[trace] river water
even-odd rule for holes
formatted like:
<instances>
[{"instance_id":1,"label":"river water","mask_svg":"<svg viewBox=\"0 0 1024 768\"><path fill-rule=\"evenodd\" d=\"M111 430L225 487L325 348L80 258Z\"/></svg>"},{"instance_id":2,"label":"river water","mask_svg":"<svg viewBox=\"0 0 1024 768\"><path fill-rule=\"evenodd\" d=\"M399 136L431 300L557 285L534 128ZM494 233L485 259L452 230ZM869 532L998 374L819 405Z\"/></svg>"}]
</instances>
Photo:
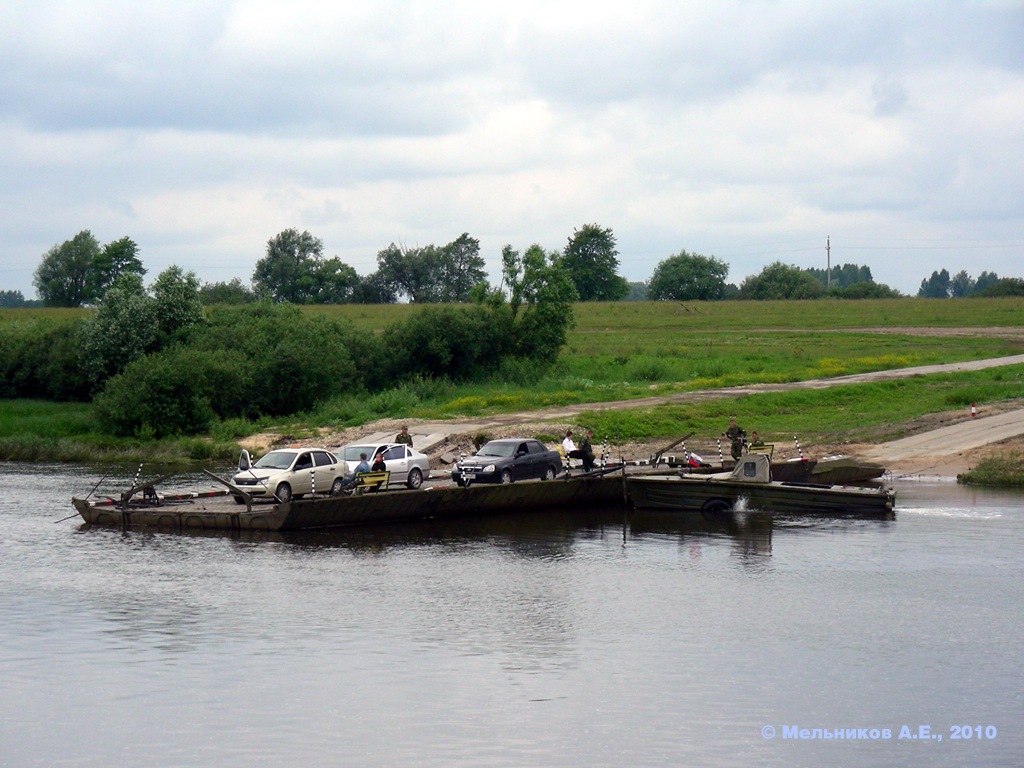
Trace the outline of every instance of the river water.
<instances>
[{"instance_id":1,"label":"river water","mask_svg":"<svg viewBox=\"0 0 1024 768\"><path fill-rule=\"evenodd\" d=\"M647 766L1019 766L1024 758L1024 495L963 489L953 484L903 484L894 520L771 519L753 512L720 519L586 510L281 536L196 535L87 528L71 515L70 495L88 491L101 477L89 467L0 464L0 766ZM127 488L127 475L106 482Z\"/></svg>"}]
</instances>

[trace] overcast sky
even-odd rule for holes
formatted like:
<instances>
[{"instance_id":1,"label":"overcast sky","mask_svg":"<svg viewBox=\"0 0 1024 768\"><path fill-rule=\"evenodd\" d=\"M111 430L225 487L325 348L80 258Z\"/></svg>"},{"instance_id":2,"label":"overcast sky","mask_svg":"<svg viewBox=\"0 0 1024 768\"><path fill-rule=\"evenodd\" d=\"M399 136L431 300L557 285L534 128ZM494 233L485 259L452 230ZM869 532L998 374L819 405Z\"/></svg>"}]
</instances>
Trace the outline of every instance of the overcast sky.
<instances>
[{"instance_id":1,"label":"overcast sky","mask_svg":"<svg viewBox=\"0 0 1024 768\"><path fill-rule=\"evenodd\" d=\"M5 0L0 46L0 288L35 296L32 276L46 250L88 228L103 244L127 235L138 242L149 282L172 263L195 272L203 282L249 279L270 238L288 227L309 231L363 276L376 270L376 253L392 242L413 246L448 243L466 231L476 239L496 278L503 244L561 249L576 228L592 222L614 230L623 276L646 281L660 261L682 250L723 259L735 284L774 261L823 269L830 237L832 264L867 264L876 280L912 294L934 269L1024 277L1024 2L837 2L532 2L406 2Z\"/></svg>"}]
</instances>

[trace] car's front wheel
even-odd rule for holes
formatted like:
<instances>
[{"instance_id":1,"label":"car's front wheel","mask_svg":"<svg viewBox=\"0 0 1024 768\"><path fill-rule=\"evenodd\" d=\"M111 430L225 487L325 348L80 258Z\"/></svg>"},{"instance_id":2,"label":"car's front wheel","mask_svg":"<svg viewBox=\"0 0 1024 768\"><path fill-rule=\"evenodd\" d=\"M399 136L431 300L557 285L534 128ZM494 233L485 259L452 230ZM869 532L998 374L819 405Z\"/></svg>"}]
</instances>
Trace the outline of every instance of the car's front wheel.
<instances>
[{"instance_id":1,"label":"car's front wheel","mask_svg":"<svg viewBox=\"0 0 1024 768\"><path fill-rule=\"evenodd\" d=\"M556 473L554 467L550 466L546 470L544 475L543 480L548 481L555 479Z\"/></svg>"},{"instance_id":2,"label":"car's front wheel","mask_svg":"<svg viewBox=\"0 0 1024 768\"><path fill-rule=\"evenodd\" d=\"M500 484L509 484L513 482L511 471L506 469L501 472L500 477Z\"/></svg>"},{"instance_id":3,"label":"car's front wheel","mask_svg":"<svg viewBox=\"0 0 1024 768\"><path fill-rule=\"evenodd\" d=\"M344 479L340 477L335 479L332 485L331 490L331 496L336 496L340 495L344 487Z\"/></svg>"},{"instance_id":4,"label":"car's front wheel","mask_svg":"<svg viewBox=\"0 0 1024 768\"><path fill-rule=\"evenodd\" d=\"M414 468L410 470L407 479L407 487L410 489L416 490L422 485L423 479L422 471L418 468Z\"/></svg>"},{"instance_id":5,"label":"car's front wheel","mask_svg":"<svg viewBox=\"0 0 1024 768\"><path fill-rule=\"evenodd\" d=\"M292 500L292 491L291 486L287 483L282 483L278 486L275 494L279 501L286 504Z\"/></svg>"}]
</instances>

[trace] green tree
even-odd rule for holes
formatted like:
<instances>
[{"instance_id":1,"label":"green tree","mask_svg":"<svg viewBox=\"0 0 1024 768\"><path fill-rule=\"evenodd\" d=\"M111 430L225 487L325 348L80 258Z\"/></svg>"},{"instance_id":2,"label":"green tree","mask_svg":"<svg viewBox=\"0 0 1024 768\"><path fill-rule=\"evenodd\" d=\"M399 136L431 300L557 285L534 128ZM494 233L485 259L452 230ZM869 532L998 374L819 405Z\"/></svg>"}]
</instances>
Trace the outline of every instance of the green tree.
<instances>
[{"instance_id":1,"label":"green tree","mask_svg":"<svg viewBox=\"0 0 1024 768\"><path fill-rule=\"evenodd\" d=\"M215 304L225 304L234 305L252 303L256 298L255 293L237 277L228 282L204 283L199 289L199 295L203 304L207 306Z\"/></svg>"},{"instance_id":2,"label":"green tree","mask_svg":"<svg viewBox=\"0 0 1024 768\"><path fill-rule=\"evenodd\" d=\"M173 265L159 275L152 287L153 297L153 314L161 346L204 321L202 304L199 293L199 281L192 271L185 273L179 266Z\"/></svg>"},{"instance_id":3,"label":"green tree","mask_svg":"<svg viewBox=\"0 0 1024 768\"><path fill-rule=\"evenodd\" d=\"M977 278L975 285L975 292L983 292L991 286L995 285L1001 280L995 272L982 271Z\"/></svg>"},{"instance_id":4,"label":"green tree","mask_svg":"<svg viewBox=\"0 0 1024 768\"><path fill-rule=\"evenodd\" d=\"M984 290L973 293L971 297L1005 297L1009 296L1016 297L1024 296L1024 279L1016 278L1001 278L987 284Z\"/></svg>"},{"instance_id":5,"label":"green tree","mask_svg":"<svg viewBox=\"0 0 1024 768\"><path fill-rule=\"evenodd\" d=\"M43 258L34 276L34 283L43 302L46 306L75 307L92 304L100 301L121 273L132 273L141 278L146 272L138 257L138 245L127 236L102 247L89 230L83 230L70 240L51 248Z\"/></svg>"},{"instance_id":6,"label":"green tree","mask_svg":"<svg viewBox=\"0 0 1024 768\"><path fill-rule=\"evenodd\" d=\"M317 287L316 294L310 298L316 303L323 304L340 304L353 302L361 281L354 268L344 263L337 256L320 262L315 271L315 276Z\"/></svg>"},{"instance_id":7,"label":"green tree","mask_svg":"<svg viewBox=\"0 0 1024 768\"><path fill-rule=\"evenodd\" d=\"M95 298L91 291L91 277L96 262L101 252L99 243L89 230L83 230L71 239L53 247L45 254L34 275L34 284L40 297L48 307L79 307L90 302Z\"/></svg>"},{"instance_id":8,"label":"green tree","mask_svg":"<svg viewBox=\"0 0 1024 768\"><path fill-rule=\"evenodd\" d=\"M80 318L44 316L0 324L0 398L40 398L60 401L73 400L89 400L90 386L80 362Z\"/></svg>"},{"instance_id":9,"label":"green tree","mask_svg":"<svg viewBox=\"0 0 1024 768\"><path fill-rule=\"evenodd\" d=\"M917 296L920 298L947 298L951 295L952 285L952 281L948 272L945 268L940 271L933 271L932 275L926 280L922 280Z\"/></svg>"},{"instance_id":10,"label":"green tree","mask_svg":"<svg viewBox=\"0 0 1024 768\"><path fill-rule=\"evenodd\" d=\"M15 308L24 306L26 302L21 291L13 290L0 291L0 308Z\"/></svg>"},{"instance_id":11,"label":"green tree","mask_svg":"<svg viewBox=\"0 0 1024 768\"><path fill-rule=\"evenodd\" d=\"M662 261L656 268L648 284L648 297L652 300L672 300L676 301L693 300L718 300L724 298L726 279L729 269L725 262L716 258L687 253L685 250Z\"/></svg>"},{"instance_id":12,"label":"green tree","mask_svg":"<svg viewBox=\"0 0 1024 768\"><path fill-rule=\"evenodd\" d=\"M903 297L901 293L887 285L869 281L864 282L856 282L845 288L832 288L829 295L841 299L897 298Z\"/></svg>"},{"instance_id":13,"label":"green tree","mask_svg":"<svg viewBox=\"0 0 1024 768\"><path fill-rule=\"evenodd\" d=\"M438 306L426 306L403 322L391 326L383 333L383 347L389 351L386 362L387 377L391 382L424 378L442 378L458 381L473 380L496 370L510 340L502 334L502 328L490 320L483 306L473 305L468 307Z\"/></svg>"},{"instance_id":14,"label":"green tree","mask_svg":"<svg viewBox=\"0 0 1024 768\"><path fill-rule=\"evenodd\" d=\"M575 288L580 301L616 301L625 297L630 291L626 279L617 274L619 265L615 236L610 228L602 228L596 224L587 224L575 231L567 243L558 264L566 270Z\"/></svg>"},{"instance_id":15,"label":"green tree","mask_svg":"<svg viewBox=\"0 0 1024 768\"><path fill-rule=\"evenodd\" d=\"M486 283L486 262L480 254L479 240L471 237L468 233L463 233L459 238L444 246L441 268L441 302L465 302L470 300L470 294L474 287Z\"/></svg>"},{"instance_id":16,"label":"green tree","mask_svg":"<svg viewBox=\"0 0 1024 768\"><path fill-rule=\"evenodd\" d=\"M824 286L813 276L806 271L795 266L775 262L765 267L758 275L748 276L740 286L738 298L753 300L780 300L821 298L825 292Z\"/></svg>"},{"instance_id":17,"label":"green tree","mask_svg":"<svg viewBox=\"0 0 1024 768\"><path fill-rule=\"evenodd\" d=\"M538 244L530 246L522 256L509 245L502 248L503 277L502 283L508 293L507 310L504 305L504 295L500 290L491 292L489 298L494 314L499 318L503 316L512 342L511 352L515 357L526 358L545 364L553 363L567 340L567 336L575 322L572 305L579 297L570 277L560 265L561 256L555 253L547 254Z\"/></svg>"},{"instance_id":18,"label":"green tree","mask_svg":"<svg viewBox=\"0 0 1024 768\"><path fill-rule=\"evenodd\" d=\"M417 248L406 248L393 243L377 253L377 271L384 283L394 295L407 297L410 303L427 303L436 300L437 279L440 263L440 255L437 248L433 245Z\"/></svg>"},{"instance_id":19,"label":"green tree","mask_svg":"<svg viewBox=\"0 0 1024 768\"><path fill-rule=\"evenodd\" d=\"M257 261L252 278L252 282L258 295L266 296L277 302L306 303L319 292L318 270L322 260L323 242L307 231L299 232L293 228L289 228L270 239L267 244L265 257Z\"/></svg>"},{"instance_id":20,"label":"green tree","mask_svg":"<svg viewBox=\"0 0 1024 768\"><path fill-rule=\"evenodd\" d=\"M975 282L965 270L961 270L951 279L950 286L950 295L955 298L962 298L970 295L976 290Z\"/></svg>"},{"instance_id":21,"label":"green tree","mask_svg":"<svg viewBox=\"0 0 1024 768\"><path fill-rule=\"evenodd\" d=\"M118 240L106 244L96 256L88 278L90 302L101 299L119 275L126 272L134 273L141 277L145 275L146 271L138 257L139 247L130 237L124 237Z\"/></svg>"},{"instance_id":22,"label":"green tree","mask_svg":"<svg viewBox=\"0 0 1024 768\"><path fill-rule=\"evenodd\" d=\"M94 313L83 322L81 349L83 366L94 388L98 388L109 378L124 370L129 364L155 348L158 335L153 303L143 288L141 277L132 271L119 276L107 292Z\"/></svg>"},{"instance_id":23,"label":"green tree","mask_svg":"<svg viewBox=\"0 0 1024 768\"><path fill-rule=\"evenodd\" d=\"M379 278L390 293L396 296L405 296L413 303L464 302L469 301L474 287L486 282L485 261L479 254L479 241L465 233L445 246L438 247L433 244L416 248L401 247L393 243L379 252L377 257Z\"/></svg>"},{"instance_id":24,"label":"green tree","mask_svg":"<svg viewBox=\"0 0 1024 768\"><path fill-rule=\"evenodd\" d=\"M848 264L832 266L830 271L816 268L807 268L805 271L814 276L822 285L832 289L845 288L861 282L871 282L873 278L869 267L846 263Z\"/></svg>"},{"instance_id":25,"label":"green tree","mask_svg":"<svg viewBox=\"0 0 1024 768\"><path fill-rule=\"evenodd\" d=\"M353 303L370 304L392 304L397 302L397 295L383 274L378 270L360 279L359 283L353 288L352 299Z\"/></svg>"}]
</instances>

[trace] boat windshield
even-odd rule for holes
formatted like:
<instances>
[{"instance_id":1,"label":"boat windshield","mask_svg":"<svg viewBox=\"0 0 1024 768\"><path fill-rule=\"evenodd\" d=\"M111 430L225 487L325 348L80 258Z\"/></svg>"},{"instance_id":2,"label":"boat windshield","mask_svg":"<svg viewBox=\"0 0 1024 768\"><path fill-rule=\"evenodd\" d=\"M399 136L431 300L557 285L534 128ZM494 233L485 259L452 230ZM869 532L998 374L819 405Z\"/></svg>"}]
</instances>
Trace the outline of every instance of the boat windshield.
<instances>
[{"instance_id":1,"label":"boat windshield","mask_svg":"<svg viewBox=\"0 0 1024 768\"><path fill-rule=\"evenodd\" d=\"M517 443L502 443L492 442L486 444L477 452L476 456L484 456L507 457L513 456L518 445Z\"/></svg>"},{"instance_id":2,"label":"boat windshield","mask_svg":"<svg viewBox=\"0 0 1024 768\"><path fill-rule=\"evenodd\" d=\"M281 451L272 451L259 459L253 466L256 468L281 469L286 469L291 466L295 458L296 453Z\"/></svg>"}]
</instances>

